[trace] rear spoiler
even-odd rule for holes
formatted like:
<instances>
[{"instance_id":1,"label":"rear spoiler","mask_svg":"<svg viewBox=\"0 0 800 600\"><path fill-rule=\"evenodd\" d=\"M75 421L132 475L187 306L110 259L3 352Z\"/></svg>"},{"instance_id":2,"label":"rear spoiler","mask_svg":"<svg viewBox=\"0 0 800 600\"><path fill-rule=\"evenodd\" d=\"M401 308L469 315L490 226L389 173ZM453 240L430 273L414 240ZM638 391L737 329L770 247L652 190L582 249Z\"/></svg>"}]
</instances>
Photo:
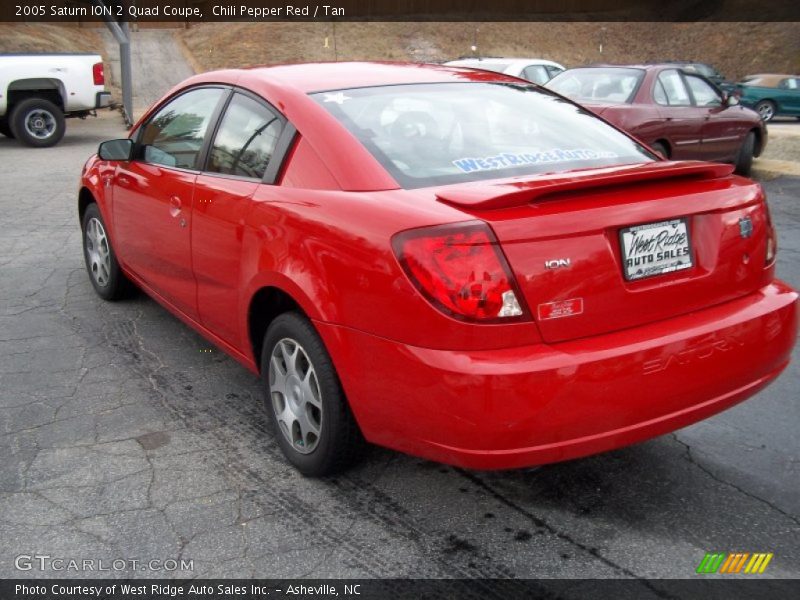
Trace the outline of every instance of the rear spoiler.
<instances>
[{"instance_id":1,"label":"rear spoiler","mask_svg":"<svg viewBox=\"0 0 800 600\"><path fill-rule=\"evenodd\" d=\"M437 201L462 208L481 210L502 209L523 206L553 194L581 190L596 189L638 183L679 178L714 179L729 176L734 170L734 165L693 161L660 161L650 163L583 170L557 174L537 176L531 179L490 183L475 182L450 186L436 192Z\"/></svg>"}]
</instances>

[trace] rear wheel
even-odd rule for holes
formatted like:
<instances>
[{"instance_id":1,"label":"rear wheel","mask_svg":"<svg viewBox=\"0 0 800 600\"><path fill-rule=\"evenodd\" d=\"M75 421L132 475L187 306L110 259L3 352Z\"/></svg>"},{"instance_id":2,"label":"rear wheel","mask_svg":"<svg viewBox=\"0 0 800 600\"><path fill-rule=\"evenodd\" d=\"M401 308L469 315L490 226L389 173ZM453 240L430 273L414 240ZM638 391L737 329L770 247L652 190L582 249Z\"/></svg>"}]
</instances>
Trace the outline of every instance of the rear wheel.
<instances>
[{"instance_id":1,"label":"rear wheel","mask_svg":"<svg viewBox=\"0 0 800 600\"><path fill-rule=\"evenodd\" d=\"M0 134L4 135L5 137L14 138L14 136L11 130L8 122L6 118L0 118Z\"/></svg>"},{"instance_id":2,"label":"rear wheel","mask_svg":"<svg viewBox=\"0 0 800 600\"><path fill-rule=\"evenodd\" d=\"M735 172L740 175L747 176L751 173L753 159L755 147L755 135L751 130L745 137L741 147L740 147L735 164Z\"/></svg>"},{"instance_id":3,"label":"rear wheel","mask_svg":"<svg viewBox=\"0 0 800 600\"><path fill-rule=\"evenodd\" d=\"M756 103L755 109L759 114L764 122L768 122L772 120L775 115L776 107L775 103L769 100L764 100Z\"/></svg>"},{"instance_id":4,"label":"rear wheel","mask_svg":"<svg viewBox=\"0 0 800 600\"><path fill-rule=\"evenodd\" d=\"M82 222L84 255L86 267L92 284L99 297L110 301L119 299L125 296L130 288L130 284L121 270L117 261L100 212L96 204L92 203L86 209Z\"/></svg>"},{"instance_id":5,"label":"rear wheel","mask_svg":"<svg viewBox=\"0 0 800 600\"><path fill-rule=\"evenodd\" d=\"M49 147L58 143L62 138L65 132L65 118L59 107L47 100L39 98L29 98L20 102L14 107L9 121L11 132L23 144L34 147Z\"/></svg>"},{"instance_id":6,"label":"rear wheel","mask_svg":"<svg viewBox=\"0 0 800 600\"><path fill-rule=\"evenodd\" d=\"M332 362L319 336L309 320L297 313L291 312L280 315L270 324L263 343L261 372L267 394L266 407L276 431L276 438L286 458L305 476L323 476L342 470L354 462L363 451L364 440L351 412Z\"/></svg>"}]
</instances>

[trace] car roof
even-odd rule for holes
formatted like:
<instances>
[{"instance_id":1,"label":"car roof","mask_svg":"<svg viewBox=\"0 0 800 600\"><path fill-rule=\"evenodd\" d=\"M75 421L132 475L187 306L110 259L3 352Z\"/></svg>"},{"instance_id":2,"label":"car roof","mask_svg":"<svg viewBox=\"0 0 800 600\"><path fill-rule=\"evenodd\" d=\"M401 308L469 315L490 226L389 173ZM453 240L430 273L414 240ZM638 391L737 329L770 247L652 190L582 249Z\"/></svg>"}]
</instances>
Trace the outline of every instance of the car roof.
<instances>
[{"instance_id":1,"label":"car roof","mask_svg":"<svg viewBox=\"0 0 800 600\"><path fill-rule=\"evenodd\" d=\"M594 63L596 64L591 64L575 67L572 69L589 68L627 68L644 70L648 71L653 70L658 70L668 68L675 69L680 67L675 63L642 63L622 64L600 63Z\"/></svg>"},{"instance_id":2,"label":"car roof","mask_svg":"<svg viewBox=\"0 0 800 600\"><path fill-rule=\"evenodd\" d=\"M559 63L545 59L535 58L521 58L483 57L466 57L444 63L447 66L471 65L484 63L485 64L494 64L523 65L537 64L565 68Z\"/></svg>"},{"instance_id":3,"label":"car roof","mask_svg":"<svg viewBox=\"0 0 800 600\"><path fill-rule=\"evenodd\" d=\"M800 78L800 75L782 74L763 74L755 74L745 75L741 80L749 79L753 79L757 78L762 79L769 81L773 81L776 83L783 79L788 78Z\"/></svg>"},{"instance_id":4,"label":"car roof","mask_svg":"<svg viewBox=\"0 0 800 600\"><path fill-rule=\"evenodd\" d=\"M304 93L308 93L353 88L416 83L446 83L470 81L507 81L519 82L516 78L493 72L479 72L472 69L423 63L373 62L323 62L254 67L207 72L191 79L191 83L212 82L235 83L246 74L248 80L261 79Z\"/></svg>"}]
</instances>

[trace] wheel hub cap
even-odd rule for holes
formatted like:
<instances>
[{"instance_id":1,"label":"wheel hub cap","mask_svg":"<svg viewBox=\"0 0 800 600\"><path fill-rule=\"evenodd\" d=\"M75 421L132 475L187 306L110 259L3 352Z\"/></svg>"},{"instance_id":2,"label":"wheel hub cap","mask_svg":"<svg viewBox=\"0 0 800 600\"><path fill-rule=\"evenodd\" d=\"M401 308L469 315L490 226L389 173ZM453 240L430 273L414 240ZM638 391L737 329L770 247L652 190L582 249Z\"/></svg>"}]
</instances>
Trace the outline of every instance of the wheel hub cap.
<instances>
[{"instance_id":1,"label":"wheel hub cap","mask_svg":"<svg viewBox=\"0 0 800 600\"><path fill-rule=\"evenodd\" d=\"M106 233L101 222L97 218L92 218L87 222L85 234L85 249L90 272L94 280L99 286L104 287L107 285L110 277L110 250Z\"/></svg>"},{"instance_id":2,"label":"wheel hub cap","mask_svg":"<svg viewBox=\"0 0 800 600\"><path fill-rule=\"evenodd\" d=\"M46 110L42 109L36 109L28 113L24 121L26 131L32 136L39 139L45 139L51 136L54 132L56 128L56 120L53 114Z\"/></svg>"},{"instance_id":3,"label":"wheel hub cap","mask_svg":"<svg viewBox=\"0 0 800 600\"><path fill-rule=\"evenodd\" d=\"M321 396L319 385L314 368L306 352L298 342L290 338L284 338L275 345L270 358L269 373L269 389L272 407L281 433L297 452L304 454L312 452L318 445L323 423Z\"/></svg>"}]
</instances>

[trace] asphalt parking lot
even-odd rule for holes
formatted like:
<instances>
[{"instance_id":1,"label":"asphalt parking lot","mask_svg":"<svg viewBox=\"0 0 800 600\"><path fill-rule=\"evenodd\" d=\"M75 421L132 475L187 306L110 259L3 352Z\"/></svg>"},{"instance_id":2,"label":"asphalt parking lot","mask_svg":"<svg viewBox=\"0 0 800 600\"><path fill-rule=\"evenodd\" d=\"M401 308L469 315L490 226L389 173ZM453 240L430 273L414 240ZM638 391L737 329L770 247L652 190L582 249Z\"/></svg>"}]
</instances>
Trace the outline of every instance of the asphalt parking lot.
<instances>
[{"instance_id":1,"label":"asphalt parking lot","mask_svg":"<svg viewBox=\"0 0 800 600\"><path fill-rule=\"evenodd\" d=\"M304 479L285 463L267 425L259 381L145 296L110 305L96 297L84 270L76 211L76 187L81 166L101 140L124 135L119 117L109 113L96 120L69 121L66 139L55 148L34 151L0 137L0 481L0 577L108 576L161 577L429 577L690 578L706 552L773 552L765 577L800 577L800 367L799 356L779 380L755 398L705 422L646 443L599 456L538 469L497 473L469 472L374 448L362 466L330 480ZM800 179L782 176L764 182L780 238L779 276L800 288ZM70 559L192 560L191 569L161 570L133 567L107 572L17 570L17 556L37 554Z\"/></svg>"}]
</instances>

